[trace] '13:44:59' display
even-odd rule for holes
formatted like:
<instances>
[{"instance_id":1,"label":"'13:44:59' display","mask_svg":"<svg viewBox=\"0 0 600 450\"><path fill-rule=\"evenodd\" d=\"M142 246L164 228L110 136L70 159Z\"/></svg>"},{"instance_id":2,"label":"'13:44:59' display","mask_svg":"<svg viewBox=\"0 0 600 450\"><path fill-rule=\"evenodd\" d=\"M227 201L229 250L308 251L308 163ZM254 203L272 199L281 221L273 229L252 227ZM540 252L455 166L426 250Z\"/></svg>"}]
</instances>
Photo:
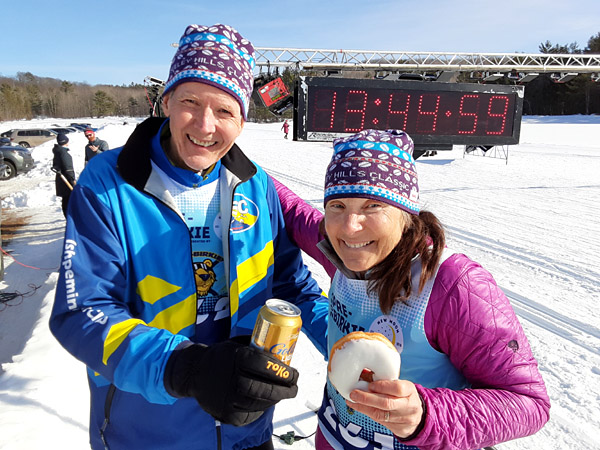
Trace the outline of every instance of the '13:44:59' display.
<instances>
[{"instance_id":1,"label":"'13:44:59' display","mask_svg":"<svg viewBox=\"0 0 600 450\"><path fill-rule=\"evenodd\" d=\"M522 110L523 86L511 86L446 83L413 81L397 81L327 78L305 78L297 92L297 115L303 115L297 138L309 140L328 140L332 138L354 133L366 128L383 129L401 129L409 133L416 143L463 144L513 144L518 143Z\"/></svg>"}]
</instances>

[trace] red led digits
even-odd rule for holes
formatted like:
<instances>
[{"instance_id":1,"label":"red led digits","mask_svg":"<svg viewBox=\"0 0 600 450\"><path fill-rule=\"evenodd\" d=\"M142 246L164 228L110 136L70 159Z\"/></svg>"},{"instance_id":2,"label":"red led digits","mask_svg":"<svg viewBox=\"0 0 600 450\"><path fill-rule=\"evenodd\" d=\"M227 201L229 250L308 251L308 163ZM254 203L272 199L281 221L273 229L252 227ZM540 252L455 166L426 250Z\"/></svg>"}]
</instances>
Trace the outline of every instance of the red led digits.
<instances>
[{"instance_id":1,"label":"red led digits","mask_svg":"<svg viewBox=\"0 0 600 450\"><path fill-rule=\"evenodd\" d=\"M438 115L440 99L440 95L432 94L423 94L419 97L418 112L417 123L416 128L418 132L422 132L435 133L436 131ZM419 126L422 121L422 116L433 116L432 124L430 129L424 129ZM428 103L428 107L432 103L431 100L425 101L426 98L431 98L435 96L435 108L431 111L427 110L423 110L424 103Z\"/></svg>"},{"instance_id":2,"label":"red led digits","mask_svg":"<svg viewBox=\"0 0 600 450\"><path fill-rule=\"evenodd\" d=\"M462 96L460 101L459 114L458 124L457 129L458 134L474 134L477 127L478 118L477 113L479 105L479 94L468 94ZM472 126L470 130L461 130L461 124L465 122L472 122ZM465 108L468 111L473 110L473 112L465 112ZM470 99L475 99L475 102L471 101L468 101ZM465 98L467 100L467 104L465 107ZM464 119L469 117L472 119ZM474 105L474 108L471 106Z\"/></svg>"},{"instance_id":3,"label":"red led digits","mask_svg":"<svg viewBox=\"0 0 600 450\"><path fill-rule=\"evenodd\" d=\"M315 110L313 117L312 125L315 130L334 130L334 124L337 93L335 90L318 90L315 96ZM324 129L322 125L329 122L329 127ZM325 112L325 120L323 120L322 115L318 112ZM328 97L327 94L331 94L331 97Z\"/></svg>"},{"instance_id":4,"label":"red led digits","mask_svg":"<svg viewBox=\"0 0 600 450\"><path fill-rule=\"evenodd\" d=\"M508 142L518 142L518 130L514 126L521 119L522 101L510 86L495 86L491 88L464 84L426 83L395 83L376 80L361 80L315 79L310 82L327 83L327 85L311 85L307 96L298 95L298 110L306 120L298 130L299 136L308 132L316 132L309 138L330 137L328 133L341 134L357 132L365 128L390 129L402 129L414 136L415 142L450 144L458 145L475 143L492 144ZM478 137L487 138L479 142ZM335 83L344 84L338 87Z\"/></svg>"},{"instance_id":5,"label":"red led digits","mask_svg":"<svg viewBox=\"0 0 600 450\"><path fill-rule=\"evenodd\" d=\"M410 105L410 99L411 95L404 93L391 93L389 96L388 113L386 125L386 128L395 128L403 130L406 130L407 123L408 117L408 112ZM404 109L393 109L393 106L399 102L395 102L395 98L401 98L405 96L405 100L403 105ZM394 115L402 115L403 117L402 124L399 126L396 121ZM393 122L393 125L390 123Z\"/></svg>"},{"instance_id":6,"label":"red led digits","mask_svg":"<svg viewBox=\"0 0 600 450\"><path fill-rule=\"evenodd\" d=\"M344 131L349 132L355 132L360 131L364 129L365 115L367 104L367 100L368 96L366 91L362 90L349 90L346 103L346 110L344 126ZM356 113L360 114L360 123L359 127L348 126L348 119L352 119L354 118L349 116ZM362 96L362 98L350 99L355 95ZM354 109L355 106L358 106L359 108ZM354 125L355 120L352 120Z\"/></svg>"},{"instance_id":7,"label":"red led digits","mask_svg":"<svg viewBox=\"0 0 600 450\"><path fill-rule=\"evenodd\" d=\"M506 118L508 110L509 101L507 96L492 95L489 101L488 108L488 117L502 117L500 128L500 130L496 131L490 131L490 124L492 123L492 119L488 121L488 125L485 132L489 135L502 135L504 132L506 124ZM505 104L498 109L502 109L502 113L492 113L493 104L495 100L501 101Z\"/></svg>"}]
</instances>

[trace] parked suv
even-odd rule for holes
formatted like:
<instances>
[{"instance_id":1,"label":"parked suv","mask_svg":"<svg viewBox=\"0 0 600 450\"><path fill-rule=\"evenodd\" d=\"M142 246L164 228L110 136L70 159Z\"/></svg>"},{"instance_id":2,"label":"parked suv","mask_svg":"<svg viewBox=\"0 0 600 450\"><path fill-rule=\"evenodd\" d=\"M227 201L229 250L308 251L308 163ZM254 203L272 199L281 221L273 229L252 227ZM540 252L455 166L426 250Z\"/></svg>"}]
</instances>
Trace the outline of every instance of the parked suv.
<instances>
[{"instance_id":1,"label":"parked suv","mask_svg":"<svg viewBox=\"0 0 600 450\"><path fill-rule=\"evenodd\" d=\"M34 167L34 162L30 149L17 145L11 145L10 138L2 137L0 140L0 152L4 159L4 165L7 167L3 170L0 170L0 179L10 179L22 172L26 172L30 170Z\"/></svg>"},{"instance_id":2,"label":"parked suv","mask_svg":"<svg viewBox=\"0 0 600 450\"><path fill-rule=\"evenodd\" d=\"M26 148L34 147L56 138L58 133L51 130L39 128L34 128L30 129L15 129L2 133L1 136L10 138L15 143Z\"/></svg>"}]
</instances>

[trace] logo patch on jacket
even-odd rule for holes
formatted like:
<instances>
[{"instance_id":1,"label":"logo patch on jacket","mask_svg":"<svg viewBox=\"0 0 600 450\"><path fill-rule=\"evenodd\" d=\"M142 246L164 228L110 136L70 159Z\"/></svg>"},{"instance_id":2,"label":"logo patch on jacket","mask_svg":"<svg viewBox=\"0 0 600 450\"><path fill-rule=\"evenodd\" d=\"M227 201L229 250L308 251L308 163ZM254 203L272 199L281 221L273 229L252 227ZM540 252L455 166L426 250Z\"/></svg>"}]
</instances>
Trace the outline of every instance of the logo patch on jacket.
<instances>
[{"instance_id":1,"label":"logo patch on jacket","mask_svg":"<svg viewBox=\"0 0 600 450\"><path fill-rule=\"evenodd\" d=\"M369 328L369 332L377 332L383 335L390 340L390 341L397 349L398 353L402 353L404 345L404 338L402 329L397 319L390 315L381 315L373 321Z\"/></svg>"},{"instance_id":2,"label":"logo patch on jacket","mask_svg":"<svg viewBox=\"0 0 600 450\"><path fill-rule=\"evenodd\" d=\"M257 221L259 216L259 211L257 206L254 202L243 195L235 193L234 198L232 212L232 219L230 228L233 233L239 233L247 230L253 227Z\"/></svg>"},{"instance_id":3,"label":"logo patch on jacket","mask_svg":"<svg viewBox=\"0 0 600 450\"><path fill-rule=\"evenodd\" d=\"M205 296L208 294L216 280L216 276L213 268L214 262L210 259L205 259L203 262L194 262L194 270L195 278L197 289L197 296Z\"/></svg>"}]
</instances>

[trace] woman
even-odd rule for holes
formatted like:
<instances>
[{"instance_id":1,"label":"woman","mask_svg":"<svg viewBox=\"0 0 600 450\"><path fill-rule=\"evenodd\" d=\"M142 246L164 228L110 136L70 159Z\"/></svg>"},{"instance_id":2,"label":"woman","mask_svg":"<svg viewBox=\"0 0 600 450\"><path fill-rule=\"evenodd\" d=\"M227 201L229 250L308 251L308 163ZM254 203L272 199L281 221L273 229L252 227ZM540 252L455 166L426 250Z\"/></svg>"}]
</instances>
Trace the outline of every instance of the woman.
<instances>
[{"instance_id":1,"label":"woman","mask_svg":"<svg viewBox=\"0 0 600 450\"><path fill-rule=\"evenodd\" d=\"M75 175L72 158L69 152L68 144L69 140L65 134L59 134L57 137L57 144L54 145L53 150L53 157L52 170L56 173L55 182L56 196L62 197L62 207L63 215L66 216L69 200L75 181Z\"/></svg>"},{"instance_id":2,"label":"woman","mask_svg":"<svg viewBox=\"0 0 600 450\"><path fill-rule=\"evenodd\" d=\"M400 130L365 130L355 135L334 141L334 154L326 173L324 200L325 210L323 225L322 216L281 184L276 182L288 231L299 246L323 265L332 278L329 299L328 348L350 331L374 331L386 335L401 353L400 379L370 382L369 391L353 390L350 395L352 401L345 401L328 380L319 416L316 449L365 448L475 449L536 433L549 419L549 398L526 337L508 300L487 271L464 255L454 253L445 248L444 230L435 215L420 209L412 139Z\"/></svg>"}]
</instances>

